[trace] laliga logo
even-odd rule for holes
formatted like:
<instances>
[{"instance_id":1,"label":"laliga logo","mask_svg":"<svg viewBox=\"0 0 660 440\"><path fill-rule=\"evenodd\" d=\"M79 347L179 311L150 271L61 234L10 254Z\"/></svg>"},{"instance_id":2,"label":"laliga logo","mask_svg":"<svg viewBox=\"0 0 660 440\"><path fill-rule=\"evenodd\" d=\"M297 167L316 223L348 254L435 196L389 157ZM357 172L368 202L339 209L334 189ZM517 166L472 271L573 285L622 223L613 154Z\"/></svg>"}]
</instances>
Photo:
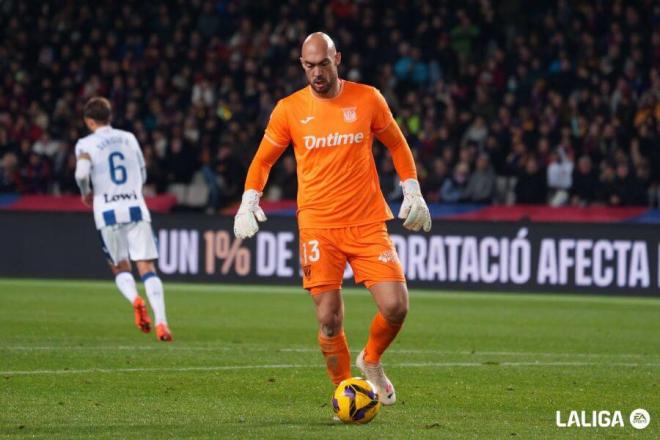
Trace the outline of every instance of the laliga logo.
<instances>
[{"instance_id":1,"label":"laliga logo","mask_svg":"<svg viewBox=\"0 0 660 440\"><path fill-rule=\"evenodd\" d=\"M584 428L587 427L599 427L603 428L616 427L624 427L624 420L621 411L616 410L612 413L605 410L587 412L589 411L577 411L573 410L569 412L568 420L562 420L561 411L556 411L556 426L561 428L572 427ZM650 414L645 410L640 408L631 412L629 419L631 426L636 429L644 429L650 424Z\"/></svg>"},{"instance_id":2,"label":"laliga logo","mask_svg":"<svg viewBox=\"0 0 660 440\"><path fill-rule=\"evenodd\" d=\"M353 144L354 143L361 143L364 139L365 135L361 132L355 133L342 134L335 132L324 137L308 136L303 136L305 148L309 150L316 148L332 147L336 146Z\"/></svg>"}]
</instances>

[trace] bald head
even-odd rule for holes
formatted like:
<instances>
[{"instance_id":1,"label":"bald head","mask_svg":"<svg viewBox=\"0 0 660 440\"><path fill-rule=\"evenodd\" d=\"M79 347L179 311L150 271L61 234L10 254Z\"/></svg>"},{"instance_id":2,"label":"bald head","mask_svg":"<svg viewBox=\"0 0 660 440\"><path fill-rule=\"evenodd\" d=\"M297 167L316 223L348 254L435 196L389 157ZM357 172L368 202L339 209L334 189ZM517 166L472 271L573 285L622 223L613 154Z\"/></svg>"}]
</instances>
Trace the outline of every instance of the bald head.
<instances>
[{"instance_id":1,"label":"bald head","mask_svg":"<svg viewBox=\"0 0 660 440\"><path fill-rule=\"evenodd\" d=\"M301 52L304 56L305 52L323 52L331 56L336 55L336 48L333 40L326 34L322 32L315 32L307 36L303 43Z\"/></svg>"},{"instance_id":2,"label":"bald head","mask_svg":"<svg viewBox=\"0 0 660 440\"><path fill-rule=\"evenodd\" d=\"M307 77L309 83L314 93L321 97L327 98L334 97L339 91L338 73L337 68L341 60L341 54L337 51L333 40L326 34L322 32L316 32L307 36L302 45L300 61Z\"/></svg>"}]
</instances>

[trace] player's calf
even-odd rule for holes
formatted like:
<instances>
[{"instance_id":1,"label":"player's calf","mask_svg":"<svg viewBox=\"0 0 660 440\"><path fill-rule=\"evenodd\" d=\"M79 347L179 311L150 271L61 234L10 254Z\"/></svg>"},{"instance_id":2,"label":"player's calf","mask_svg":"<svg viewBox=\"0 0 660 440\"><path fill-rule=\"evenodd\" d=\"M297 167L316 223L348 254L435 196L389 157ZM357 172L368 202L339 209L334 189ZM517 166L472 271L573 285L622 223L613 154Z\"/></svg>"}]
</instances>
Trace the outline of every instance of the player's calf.
<instances>
[{"instance_id":1,"label":"player's calf","mask_svg":"<svg viewBox=\"0 0 660 440\"><path fill-rule=\"evenodd\" d=\"M156 335L158 340L163 341L172 341L172 335L167 323L164 295L164 290L162 282L156 271L153 261L142 260L137 262L138 269L141 275L150 304L154 313L156 328Z\"/></svg>"},{"instance_id":2,"label":"player's calf","mask_svg":"<svg viewBox=\"0 0 660 440\"><path fill-rule=\"evenodd\" d=\"M319 324L318 342L325 359L328 374L332 382L336 385L345 379L351 377L350 364L350 355L346 337L343 330L343 305L340 292L337 288L312 295L316 308L317 317Z\"/></svg>"}]
</instances>

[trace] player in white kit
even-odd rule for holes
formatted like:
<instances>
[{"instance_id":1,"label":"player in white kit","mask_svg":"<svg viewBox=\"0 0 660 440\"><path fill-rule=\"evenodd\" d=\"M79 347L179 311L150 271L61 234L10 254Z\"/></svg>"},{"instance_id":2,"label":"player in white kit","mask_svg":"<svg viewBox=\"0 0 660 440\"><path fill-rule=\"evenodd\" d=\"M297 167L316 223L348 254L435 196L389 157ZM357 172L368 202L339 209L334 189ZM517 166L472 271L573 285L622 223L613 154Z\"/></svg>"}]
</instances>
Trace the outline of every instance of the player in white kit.
<instances>
[{"instance_id":1,"label":"player in white kit","mask_svg":"<svg viewBox=\"0 0 660 440\"><path fill-rule=\"evenodd\" d=\"M166 318L163 285L157 274L154 262L159 256L151 226L151 218L142 194L142 187L146 180L146 171L143 155L136 138L132 133L111 127L111 104L106 98L97 97L89 100L84 106L83 115L85 124L92 134L78 140L75 149L77 160L75 178L81 192L83 202L88 206L93 205L95 222L118 289L132 303L137 327L147 334L151 331L151 322L144 300L139 296L133 276L130 260L135 261L155 317L157 339L163 341L172 341Z\"/></svg>"}]
</instances>

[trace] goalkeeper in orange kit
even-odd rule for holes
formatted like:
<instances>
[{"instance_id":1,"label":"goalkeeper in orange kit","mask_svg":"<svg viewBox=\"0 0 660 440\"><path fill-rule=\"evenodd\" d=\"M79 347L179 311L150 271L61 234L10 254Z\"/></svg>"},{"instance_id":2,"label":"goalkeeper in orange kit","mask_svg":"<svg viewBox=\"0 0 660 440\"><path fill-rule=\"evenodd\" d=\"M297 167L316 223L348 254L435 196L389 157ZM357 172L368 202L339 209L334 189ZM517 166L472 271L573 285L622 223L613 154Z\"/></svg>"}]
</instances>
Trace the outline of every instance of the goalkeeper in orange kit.
<instances>
[{"instance_id":1,"label":"goalkeeper in orange kit","mask_svg":"<svg viewBox=\"0 0 660 440\"><path fill-rule=\"evenodd\" d=\"M382 404L391 405L397 400L394 387L383 371L380 359L401 328L408 310L408 293L404 274L385 224L393 216L381 193L372 150L374 136L389 149L403 189L404 198L399 215L407 229L430 231L432 218L421 194L412 153L383 96L373 87L340 79L337 70L341 57L330 37L321 32L308 35L303 44L300 60L310 85L279 101L274 109L262 140L249 169L241 205L235 218L234 231L238 238L252 237L258 230L258 222L267 219L259 205L259 201L273 165L289 145L293 144L297 165L298 187L297 204L301 263L303 270L303 287L309 291L314 302L320 327L317 341L326 360L328 374L335 385L351 376L349 350L343 328L343 306L341 288L344 270L347 262L352 266L356 283L363 283L370 291L379 309L371 324L367 344L357 357L356 365L376 387Z\"/></svg>"}]
</instances>

